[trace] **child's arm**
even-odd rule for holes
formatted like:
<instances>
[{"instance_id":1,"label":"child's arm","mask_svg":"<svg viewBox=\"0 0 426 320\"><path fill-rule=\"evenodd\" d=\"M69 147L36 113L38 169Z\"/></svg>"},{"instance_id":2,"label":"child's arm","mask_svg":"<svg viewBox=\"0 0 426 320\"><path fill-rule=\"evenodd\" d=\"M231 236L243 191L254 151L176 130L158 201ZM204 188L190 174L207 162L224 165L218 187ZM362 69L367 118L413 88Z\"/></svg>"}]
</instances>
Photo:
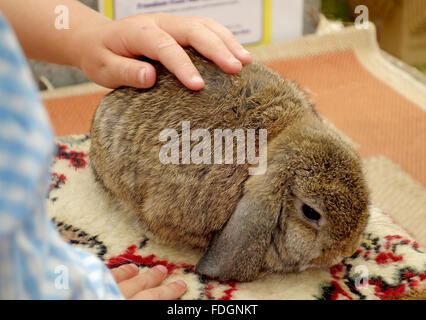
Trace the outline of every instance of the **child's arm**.
<instances>
[{"instance_id":1,"label":"child's arm","mask_svg":"<svg viewBox=\"0 0 426 320\"><path fill-rule=\"evenodd\" d=\"M0 4L0 9L6 16L12 25L27 56L36 59L66 65L79 67L89 79L104 86L113 88L125 85L137 87L151 87L155 81L155 70L151 64L133 59L142 56L161 61L187 87L194 90L201 89L205 84L181 46L192 46L203 55L217 63L222 70L229 73L238 73L244 64L251 63L251 56L236 40L230 31L213 20L194 17L186 18L163 14L140 15L114 21L108 19L97 12L74 0L45 0L41 1L15 0L2 0ZM55 21L59 15L54 12L57 6L67 6L69 14L69 30L59 30L55 28Z\"/></svg>"},{"instance_id":2,"label":"child's arm","mask_svg":"<svg viewBox=\"0 0 426 320\"><path fill-rule=\"evenodd\" d=\"M54 150L53 136L48 123L47 115L39 100L38 94L16 39L0 13L0 209L0 299L118 299L122 298L135 299L176 299L185 292L186 286L181 280L164 285L160 285L168 273L166 269L158 266L138 275L138 267L134 265L125 265L109 271L100 259L88 252L67 244L62 238L46 213L46 193L49 185L50 167Z\"/></svg>"}]
</instances>

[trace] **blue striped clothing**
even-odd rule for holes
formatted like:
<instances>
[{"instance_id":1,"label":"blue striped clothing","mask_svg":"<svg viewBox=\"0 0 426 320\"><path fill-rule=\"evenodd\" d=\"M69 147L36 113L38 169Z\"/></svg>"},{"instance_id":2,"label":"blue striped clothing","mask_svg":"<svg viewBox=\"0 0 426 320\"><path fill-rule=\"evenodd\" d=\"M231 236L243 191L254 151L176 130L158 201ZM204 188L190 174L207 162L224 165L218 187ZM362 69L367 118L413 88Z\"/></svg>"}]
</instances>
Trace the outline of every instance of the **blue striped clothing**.
<instances>
[{"instance_id":1,"label":"blue striped clothing","mask_svg":"<svg viewBox=\"0 0 426 320\"><path fill-rule=\"evenodd\" d=\"M119 299L123 298L112 276L100 259L89 253L68 244L61 237L46 214L45 201L49 184L50 165L53 159L54 143L52 131L45 111L42 106L25 60L15 36L0 13L0 299Z\"/></svg>"}]
</instances>

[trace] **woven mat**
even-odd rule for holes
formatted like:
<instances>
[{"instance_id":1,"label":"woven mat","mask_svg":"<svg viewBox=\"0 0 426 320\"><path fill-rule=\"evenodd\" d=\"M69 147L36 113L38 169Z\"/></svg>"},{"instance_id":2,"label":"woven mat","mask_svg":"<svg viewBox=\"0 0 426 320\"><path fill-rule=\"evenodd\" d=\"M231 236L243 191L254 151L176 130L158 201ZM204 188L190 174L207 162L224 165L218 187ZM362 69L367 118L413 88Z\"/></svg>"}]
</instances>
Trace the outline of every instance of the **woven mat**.
<instances>
[{"instance_id":1,"label":"woven mat","mask_svg":"<svg viewBox=\"0 0 426 320\"><path fill-rule=\"evenodd\" d=\"M331 125L357 148L362 157L374 204L361 247L354 256L327 270L307 270L301 273L263 276L251 283L218 282L200 277L193 272L194 266L201 255L200 251L163 246L145 236L133 215L119 210L108 203L94 182L89 166L88 149L91 141L87 135L95 108L106 91L92 84L43 94L44 100L58 138L59 153L54 162L51 189L48 200L48 211L65 238L75 245L94 252L111 267L134 261L143 269L159 264L166 265L171 275L166 282L181 278L190 285L184 299L383 299L426 298L426 255L422 252L426 242L426 165L425 161L426 121L426 87L422 83L393 65L381 55L374 37L374 29L362 30L348 28L337 33L318 36L309 36L296 40L252 49L254 56L287 79L295 81L305 90L321 115L328 119Z\"/></svg>"}]
</instances>

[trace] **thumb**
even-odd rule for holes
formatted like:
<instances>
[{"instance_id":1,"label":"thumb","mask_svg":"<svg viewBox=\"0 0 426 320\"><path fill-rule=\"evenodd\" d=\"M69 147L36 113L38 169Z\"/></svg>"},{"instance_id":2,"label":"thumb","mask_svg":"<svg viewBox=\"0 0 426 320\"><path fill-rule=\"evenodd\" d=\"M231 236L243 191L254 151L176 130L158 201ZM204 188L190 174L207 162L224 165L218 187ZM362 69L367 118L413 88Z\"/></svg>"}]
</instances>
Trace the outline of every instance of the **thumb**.
<instances>
[{"instance_id":1,"label":"thumb","mask_svg":"<svg viewBox=\"0 0 426 320\"><path fill-rule=\"evenodd\" d=\"M109 61L105 67L104 72L104 77L103 82L107 87L116 88L122 86L127 86L139 88L148 88L154 85L156 78L156 72L154 67L150 64L146 62L120 56L116 55L111 55Z\"/></svg>"}]
</instances>

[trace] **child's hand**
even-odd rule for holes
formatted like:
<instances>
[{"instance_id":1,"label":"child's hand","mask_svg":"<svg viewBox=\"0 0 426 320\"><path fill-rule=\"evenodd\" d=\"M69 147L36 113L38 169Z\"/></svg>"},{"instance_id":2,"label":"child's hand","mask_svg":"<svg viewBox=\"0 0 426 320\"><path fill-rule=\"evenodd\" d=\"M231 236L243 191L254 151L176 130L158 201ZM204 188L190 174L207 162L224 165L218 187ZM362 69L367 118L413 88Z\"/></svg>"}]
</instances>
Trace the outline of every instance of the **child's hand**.
<instances>
[{"instance_id":1,"label":"child's hand","mask_svg":"<svg viewBox=\"0 0 426 320\"><path fill-rule=\"evenodd\" d=\"M139 268L133 264L127 264L111 270L112 275L115 279L122 294L126 299L137 300L168 300L180 298L185 293L186 285L183 281L179 280L166 285L160 286L161 282L167 277L167 269L162 266L156 266L143 273L138 274Z\"/></svg>"},{"instance_id":2,"label":"child's hand","mask_svg":"<svg viewBox=\"0 0 426 320\"><path fill-rule=\"evenodd\" d=\"M75 41L79 46L76 50L75 63L86 75L91 80L106 87L115 88L121 86L130 86L144 88L151 87L155 82L156 76L154 67L148 63L134 59L140 56L145 56L154 60L158 60L169 70L186 86L191 89L196 90L203 88L204 83L195 67L181 46L192 46L203 55L214 62L224 71L228 73L238 73L242 68L242 64L247 64L251 62L251 55L238 42L229 30L213 20L209 19L193 17L179 17L164 13L159 14L139 15L114 21L88 28L82 27L75 35Z\"/></svg>"}]
</instances>

